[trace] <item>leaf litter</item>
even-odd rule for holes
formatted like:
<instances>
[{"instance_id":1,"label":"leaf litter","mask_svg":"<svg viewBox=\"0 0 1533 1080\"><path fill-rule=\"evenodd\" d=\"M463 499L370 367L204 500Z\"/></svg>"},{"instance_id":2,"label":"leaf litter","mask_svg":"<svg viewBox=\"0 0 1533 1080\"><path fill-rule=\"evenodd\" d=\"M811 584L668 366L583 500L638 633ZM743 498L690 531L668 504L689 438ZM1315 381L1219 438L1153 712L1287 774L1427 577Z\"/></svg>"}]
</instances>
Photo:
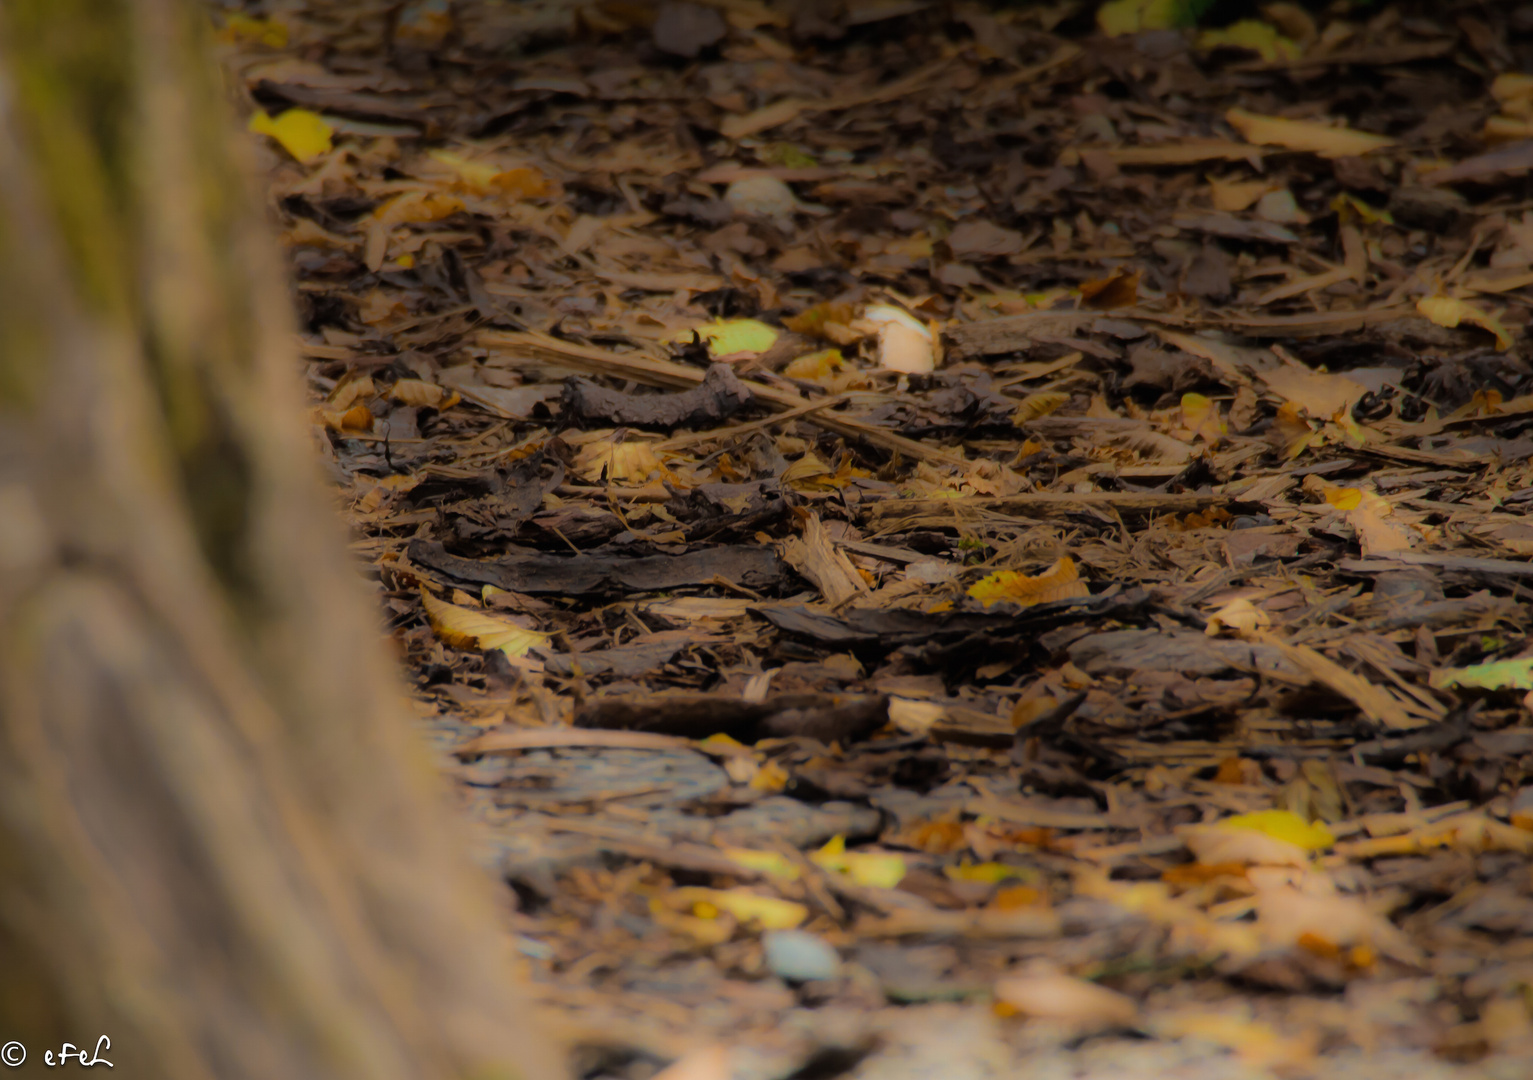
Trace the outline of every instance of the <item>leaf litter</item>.
<instances>
[{"instance_id":1,"label":"leaf litter","mask_svg":"<svg viewBox=\"0 0 1533 1080\"><path fill-rule=\"evenodd\" d=\"M486 864L507 882L513 930L545 1008L587 1034L587 1077L712 1077L1065 1075L1520 1076L1533 1041L1533 679L1529 675L1533 406L1527 351L1533 244L1525 198L1533 24L1521 7L1268 5L1247 20L1193 30L1194 5L1155 0L1025 5L689 3L309 3L217 15L224 58L244 87L296 285L313 427L365 563Z\"/></svg>"}]
</instances>

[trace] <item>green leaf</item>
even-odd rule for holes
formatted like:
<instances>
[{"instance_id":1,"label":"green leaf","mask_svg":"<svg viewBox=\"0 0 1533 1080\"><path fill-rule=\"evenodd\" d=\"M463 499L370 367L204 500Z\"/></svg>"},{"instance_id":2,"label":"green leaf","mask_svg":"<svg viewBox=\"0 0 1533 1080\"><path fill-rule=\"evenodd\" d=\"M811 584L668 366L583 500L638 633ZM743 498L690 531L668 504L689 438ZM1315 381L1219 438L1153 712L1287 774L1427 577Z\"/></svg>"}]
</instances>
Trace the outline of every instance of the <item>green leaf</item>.
<instances>
[{"instance_id":1,"label":"green leaf","mask_svg":"<svg viewBox=\"0 0 1533 1080\"><path fill-rule=\"evenodd\" d=\"M1533 690L1533 656L1476 665L1463 668L1437 670L1430 675L1430 684L1435 688L1444 689L1453 687L1498 690L1514 689Z\"/></svg>"}]
</instances>

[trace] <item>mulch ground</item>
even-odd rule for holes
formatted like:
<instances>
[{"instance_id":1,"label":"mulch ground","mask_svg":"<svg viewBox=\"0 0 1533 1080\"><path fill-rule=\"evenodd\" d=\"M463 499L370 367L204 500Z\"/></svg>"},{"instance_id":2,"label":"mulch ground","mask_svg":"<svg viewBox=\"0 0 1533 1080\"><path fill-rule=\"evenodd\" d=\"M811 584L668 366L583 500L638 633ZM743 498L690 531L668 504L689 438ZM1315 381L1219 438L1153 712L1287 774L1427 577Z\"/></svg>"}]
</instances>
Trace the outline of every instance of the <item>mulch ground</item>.
<instances>
[{"instance_id":1,"label":"mulch ground","mask_svg":"<svg viewBox=\"0 0 1533 1080\"><path fill-rule=\"evenodd\" d=\"M1525 638L1533 585L1533 396L1528 396L1533 203L1533 16L1514 5L1382 3L1324 16L1287 3L1240 30L1103 36L1090 5L646 3L273 3L219 16L227 63L248 96L293 276L314 430L430 733L505 894L508 922L548 1010L578 1031L584 1075L612 1080L847 1077L1523 1076L1533 1045L1533 652Z\"/></svg>"}]
</instances>

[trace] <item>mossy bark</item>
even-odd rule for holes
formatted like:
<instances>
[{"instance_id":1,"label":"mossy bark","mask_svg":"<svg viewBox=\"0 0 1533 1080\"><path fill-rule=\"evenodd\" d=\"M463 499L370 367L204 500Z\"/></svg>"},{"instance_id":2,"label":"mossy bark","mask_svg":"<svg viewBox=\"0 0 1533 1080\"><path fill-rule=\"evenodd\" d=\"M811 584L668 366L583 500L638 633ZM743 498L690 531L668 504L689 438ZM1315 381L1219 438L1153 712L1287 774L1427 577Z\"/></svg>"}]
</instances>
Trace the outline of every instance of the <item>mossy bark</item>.
<instances>
[{"instance_id":1,"label":"mossy bark","mask_svg":"<svg viewBox=\"0 0 1533 1080\"><path fill-rule=\"evenodd\" d=\"M440 784L412 738L396 675L314 468L297 385L288 298L209 50L202 9L185 0L8 0L0 6L0 1018L32 1050L109 1035L119 1075L230 1080L556 1076L557 1062L522 1007L488 887L460 856Z\"/></svg>"}]
</instances>

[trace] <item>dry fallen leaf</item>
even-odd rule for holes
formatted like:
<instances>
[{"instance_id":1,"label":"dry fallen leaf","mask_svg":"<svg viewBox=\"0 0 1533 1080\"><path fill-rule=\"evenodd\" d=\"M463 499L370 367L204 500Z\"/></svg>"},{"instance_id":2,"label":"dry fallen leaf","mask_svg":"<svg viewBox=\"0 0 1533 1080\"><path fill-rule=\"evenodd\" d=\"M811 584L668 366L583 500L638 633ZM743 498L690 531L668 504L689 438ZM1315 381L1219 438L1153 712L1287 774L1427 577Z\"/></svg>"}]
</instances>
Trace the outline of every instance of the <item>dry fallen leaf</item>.
<instances>
[{"instance_id":1,"label":"dry fallen leaf","mask_svg":"<svg viewBox=\"0 0 1533 1080\"><path fill-rule=\"evenodd\" d=\"M1506 351L1513 343L1512 335L1496 316L1462 299L1443 296L1424 297L1416 302L1417 311L1435 324L1448 328L1454 328L1465 322L1481 327L1495 335L1498 350Z\"/></svg>"},{"instance_id":2,"label":"dry fallen leaf","mask_svg":"<svg viewBox=\"0 0 1533 1080\"><path fill-rule=\"evenodd\" d=\"M390 391L391 399L406 405L418 407L427 407L444 410L462 399L459 394L432 383L416 379L398 379Z\"/></svg>"},{"instance_id":3,"label":"dry fallen leaf","mask_svg":"<svg viewBox=\"0 0 1533 1080\"><path fill-rule=\"evenodd\" d=\"M1266 612L1254 606L1249 599L1241 597L1232 600L1210 616L1205 632L1209 636L1217 636L1222 630L1230 630L1238 634L1251 632L1259 628L1270 626L1270 618Z\"/></svg>"},{"instance_id":4,"label":"dry fallen leaf","mask_svg":"<svg viewBox=\"0 0 1533 1080\"><path fill-rule=\"evenodd\" d=\"M1225 119L1252 144L1280 146L1291 150L1312 152L1328 158L1359 156L1393 145L1396 141L1387 137L1358 131L1342 126L1333 126L1314 121L1300 121L1256 114L1237 107L1226 111Z\"/></svg>"},{"instance_id":5,"label":"dry fallen leaf","mask_svg":"<svg viewBox=\"0 0 1533 1080\"><path fill-rule=\"evenodd\" d=\"M1086 583L1080 580L1074 561L1065 555L1038 576L1021 575L1014 571L1000 571L987 576L969 588L967 595L988 607L1001 602L1025 606L1071 598L1090 596L1090 591Z\"/></svg>"},{"instance_id":6,"label":"dry fallen leaf","mask_svg":"<svg viewBox=\"0 0 1533 1080\"><path fill-rule=\"evenodd\" d=\"M498 650L514 661L525 657L529 649L547 642L548 635L523 627L506 617L463 607L437 599L423 587L421 595L428 620L434 633L444 643L467 650Z\"/></svg>"}]
</instances>

